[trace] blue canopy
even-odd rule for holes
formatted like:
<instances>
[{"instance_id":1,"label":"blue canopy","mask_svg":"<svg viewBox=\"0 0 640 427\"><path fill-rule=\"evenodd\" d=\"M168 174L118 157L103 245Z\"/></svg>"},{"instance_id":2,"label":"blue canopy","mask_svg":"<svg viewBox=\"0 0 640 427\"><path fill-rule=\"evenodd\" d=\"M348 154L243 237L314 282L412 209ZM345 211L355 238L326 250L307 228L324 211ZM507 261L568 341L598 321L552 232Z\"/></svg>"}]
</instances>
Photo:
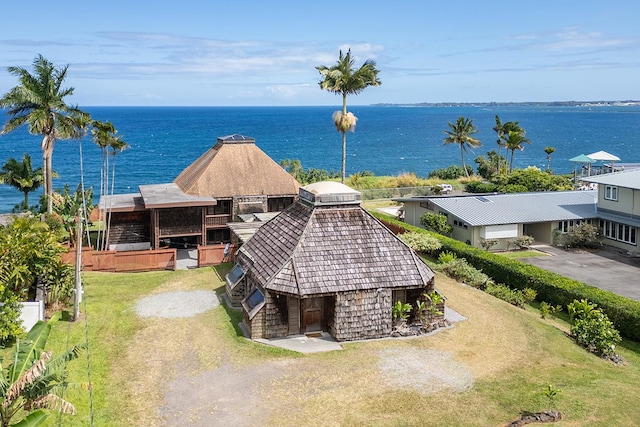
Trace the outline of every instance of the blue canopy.
<instances>
[{"instance_id":1,"label":"blue canopy","mask_svg":"<svg viewBox=\"0 0 640 427\"><path fill-rule=\"evenodd\" d=\"M583 163L593 163L596 161L586 155L582 154L580 155L570 159L568 160L572 162Z\"/></svg>"}]
</instances>

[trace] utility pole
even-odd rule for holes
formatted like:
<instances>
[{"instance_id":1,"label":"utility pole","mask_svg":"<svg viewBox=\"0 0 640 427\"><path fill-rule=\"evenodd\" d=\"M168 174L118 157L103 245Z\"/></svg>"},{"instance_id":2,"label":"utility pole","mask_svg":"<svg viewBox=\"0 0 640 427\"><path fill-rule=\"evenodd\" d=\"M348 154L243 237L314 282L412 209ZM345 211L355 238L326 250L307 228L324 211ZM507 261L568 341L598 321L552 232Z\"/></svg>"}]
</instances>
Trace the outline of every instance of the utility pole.
<instances>
[{"instance_id":1,"label":"utility pole","mask_svg":"<svg viewBox=\"0 0 640 427\"><path fill-rule=\"evenodd\" d=\"M82 289L80 273L82 261L82 218L81 211L79 208L78 215L76 218L77 225L76 248L75 278L75 282L74 315L73 319L75 321L79 319L80 311L80 304L82 300Z\"/></svg>"}]
</instances>

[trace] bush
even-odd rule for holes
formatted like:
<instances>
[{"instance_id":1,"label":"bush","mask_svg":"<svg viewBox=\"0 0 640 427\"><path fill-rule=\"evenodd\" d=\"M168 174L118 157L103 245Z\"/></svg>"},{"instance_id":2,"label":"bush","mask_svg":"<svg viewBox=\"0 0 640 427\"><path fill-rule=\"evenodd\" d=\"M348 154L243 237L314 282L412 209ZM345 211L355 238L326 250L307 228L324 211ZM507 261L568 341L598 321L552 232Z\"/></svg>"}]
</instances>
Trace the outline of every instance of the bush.
<instances>
[{"instance_id":1,"label":"bush","mask_svg":"<svg viewBox=\"0 0 640 427\"><path fill-rule=\"evenodd\" d=\"M475 181L467 183L465 187L465 191L471 193L492 193L498 191L498 186L492 183L483 182Z\"/></svg>"},{"instance_id":2,"label":"bush","mask_svg":"<svg viewBox=\"0 0 640 427\"><path fill-rule=\"evenodd\" d=\"M428 178L438 178L444 180L454 180L467 175L462 167L462 166L453 165L446 168L443 168L430 171ZM473 175L473 167L466 165L468 175Z\"/></svg>"},{"instance_id":3,"label":"bush","mask_svg":"<svg viewBox=\"0 0 640 427\"><path fill-rule=\"evenodd\" d=\"M592 224L585 222L580 223L569 228L568 232L560 236L560 244L566 248L575 247L591 247L598 246L600 239L600 232L598 227Z\"/></svg>"},{"instance_id":4,"label":"bush","mask_svg":"<svg viewBox=\"0 0 640 427\"><path fill-rule=\"evenodd\" d=\"M430 212L426 212L420 219L421 224L427 228L436 232L437 233L446 235L451 234L453 230L453 226L449 224L446 216L442 214L435 214Z\"/></svg>"},{"instance_id":5,"label":"bush","mask_svg":"<svg viewBox=\"0 0 640 427\"><path fill-rule=\"evenodd\" d=\"M496 282L508 284L513 288L524 288L528 287L536 291L538 299L556 305L566 306L576 299L585 299L597 303L601 311L606 314L618 330L622 336L640 343L640 302L603 290L520 261L482 250L444 236L433 234L442 244L440 251L449 251L466 260L472 265L486 274ZM378 212L370 212L379 219L394 226L413 231L429 234L431 232L396 220L392 217Z\"/></svg>"},{"instance_id":6,"label":"bush","mask_svg":"<svg viewBox=\"0 0 640 427\"><path fill-rule=\"evenodd\" d=\"M441 248L441 242L436 238L422 233L412 232L400 234L399 238L416 252L421 253L432 254Z\"/></svg>"},{"instance_id":7,"label":"bush","mask_svg":"<svg viewBox=\"0 0 640 427\"><path fill-rule=\"evenodd\" d=\"M442 264L446 264L453 261L457 258L455 254L452 252L448 251L444 251L439 254L438 258L438 262Z\"/></svg>"},{"instance_id":8,"label":"bush","mask_svg":"<svg viewBox=\"0 0 640 427\"><path fill-rule=\"evenodd\" d=\"M579 345L594 353L607 358L615 355L615 347L621 340L619 333L615 328L607 316L599 310L595 304L590 304L584 300L580 301L576 300L567 307L573 319L571 329L571 334Z\"/></svg>"},{"instance_id":9,"label":"bush","mask_svg":"<svg viewBox=\"0 0 640 427\"><path fill-rule=\"evenodd\" d=\"M545 319L550 316L555 316L562 311L562 306L558 305L554 306L544 301L540 303L540 309L541 319Z\"/></svg>"},{"instance_id":10,"label":"bush","mask_svg":"<svg viewBox=\"0 0 640 427\"><path fill-rule=\"evenodd\" d=\"M457 258L449 262L440 266L441 270L450 277L455 279L475 288L484 289L488 286L494 283L490 277L472 266L463 258Z\"/></svg>"},{"instance_id":11,"label":"bush","mask_svg":"<svg viewBox=\"0 0 640 427\"><path fill-rule=\"evenodd\" d=\"M536 296L536 292L530 288L526 288L522 290L514 290L505 285L499 284L492 284L486 287L485 291L489 294L505 301L511 304L524 309L527 304L534 300Z\"/></svg>"}]
</instances>

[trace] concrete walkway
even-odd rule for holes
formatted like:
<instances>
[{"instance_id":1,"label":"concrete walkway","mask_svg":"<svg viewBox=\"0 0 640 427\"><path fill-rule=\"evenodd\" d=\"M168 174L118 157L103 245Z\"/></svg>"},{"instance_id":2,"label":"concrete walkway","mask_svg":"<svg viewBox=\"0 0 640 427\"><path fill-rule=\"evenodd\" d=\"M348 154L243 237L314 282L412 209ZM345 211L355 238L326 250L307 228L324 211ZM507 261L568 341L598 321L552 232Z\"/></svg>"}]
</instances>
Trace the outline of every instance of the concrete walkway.
<instances>
[{"instance_id":1,"label":"concrete walkway","mask_svg":"<svg viewBox=\"0 0 640 427\"><path fill-rule=\"evenodd\" d=\"M551 256L544 257L524 258L520 260L544 269L623 296L640 301L640 258L628 256L614 249L605 248L594 250L567 250L545 245L537 245L532 248L545 252Z\"/></svg>"}]
</instances>

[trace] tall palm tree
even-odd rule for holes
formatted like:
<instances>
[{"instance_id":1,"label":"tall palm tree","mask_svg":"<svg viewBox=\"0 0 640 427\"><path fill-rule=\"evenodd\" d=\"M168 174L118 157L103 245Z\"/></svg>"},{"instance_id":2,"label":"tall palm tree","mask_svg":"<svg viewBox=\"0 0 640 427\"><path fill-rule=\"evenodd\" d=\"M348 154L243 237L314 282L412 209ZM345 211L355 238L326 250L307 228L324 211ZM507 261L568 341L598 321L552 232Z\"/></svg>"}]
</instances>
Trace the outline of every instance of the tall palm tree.
<instances>
[{"instance_id":1,"label":"tall palm tree","mask_svg":"<svg viewBox=\"0 0 640 427\"><path fill-rule=\"evenodd\" d=\"M3 127L1 133L6 134L25 124L29 126L29 133L43 136L41 147L43 153L44 191L47 201L47 212L52 213L52 203L51 196L53 192L52 183L53 174L52 165L52 156L54 144L57 139L79 138L83 135L82 125L79 119L88 115L75 106L65 104L65 98L73 94L74 88L61 88L67 74L68 65L59 68L39 54L33 61L34 74L21 67L8 67L8 72L19 79L20 84L9 91L0 99L0 107L7 108L10 118Z\"/></svg>"},{"instance_id":2,"label":"tall palm tree","mask_svg":"<svg viewBox=\"0 0 640 427\"><path fill-rule=\"evenodd\" d=\"M551 172L550 166L551 158L551 154L555 152L556 151L554 147L548 146L546 146L544 150L545 154L546 152L547 168L547 172Z\"/></svg>"},{"instance_id":3,"label":"tall palm tree","mask_svg":"<svg viewBox=\"0 0 640 427\"><path fill-rule=\"evenodd\" d=\"M24 153L22 163L11 157L0 169L0 183L7 184L24 193L24 200L21 207L22 210L28 210L29 206L28 195L40 187L43 183L44 179L42 166L34 171L32 167L30 155Z\"/></svg>"},{"instance_id":4,"label":"tall palm tree","mask_svg":"<svg viewBox=\"0 0 640 427\"><path fill-rule=\"evenodd\" d=\"M464 161L464 154L468 148L477 148L482 145L481 141L471 136L472 135L478 132L478 130L473 124L472 120L461 116L457 119L456 124L448 123L450 130L443 131L448 135L444 140L444 144L446 145L455 143L459 145L461 154L462 166L467 177L470 177Z\"/></svg>"},{"instance_id":5,"label":"tall palm tree","mask_svg":"<svg viewBox=\"0 0 640 427\"><path fill-rule=\"evenodd\" d=\"M117 131L114 125L108 121L102 122L95 120L91 124L91 132L94 142L101 150L101 160L100 197L109 195L113 197L115 178L115 156L126 148L128 144L124 141L122 136L117 135ZM104 206L100 208L100 218L105 229L102 235L102 241L100 241L100 231L99 229L98 249L104 249L108 243L108 235L109 227L106 223L109 216L109 212L110 206ZM109 169L109 157L113 157L111 164L111 171ZM111 188L109 187L110 177L111 172Z\"/></svg>"},{"instance_id":6,"label":"tall palm tree","mask_svg":"<svg viewBox=\"0 0 640 427\"><path fill-rule=\"evenodd\" d=\"M371 59L367 59L360 68L354 70L355 59L352 58L350 48L344 56L341 49L339 52L339 58L335 66L327 67L322 65L316 67L323 79L319 82L320 89L342 95L342 110L334 113L333 116L334 123L338 131L342 133L342 183L345 184L346 166L346 132L349 130L354 131L357 118L351 113L347 113L347 95L356 95L369 86L379 86L381 83L377 76L378 72L375 61Z\"/></svg>"},{"instance_id":7,"label":"tall palm tree","mask_svg":"<svg viewBox=\"0 0 640 427\"><path fill-rule=\"evenodd\" d=\"M513 171L512 170L512 166L514 157L515 150L523 151L524 149L523 143L532 143L529 139L524 136L524 131L520 132L516 131L509 131L506 136L505 141L505 148L511 151L510 159L509 164L509 172Z\"/></svg>"}]
</instances>

